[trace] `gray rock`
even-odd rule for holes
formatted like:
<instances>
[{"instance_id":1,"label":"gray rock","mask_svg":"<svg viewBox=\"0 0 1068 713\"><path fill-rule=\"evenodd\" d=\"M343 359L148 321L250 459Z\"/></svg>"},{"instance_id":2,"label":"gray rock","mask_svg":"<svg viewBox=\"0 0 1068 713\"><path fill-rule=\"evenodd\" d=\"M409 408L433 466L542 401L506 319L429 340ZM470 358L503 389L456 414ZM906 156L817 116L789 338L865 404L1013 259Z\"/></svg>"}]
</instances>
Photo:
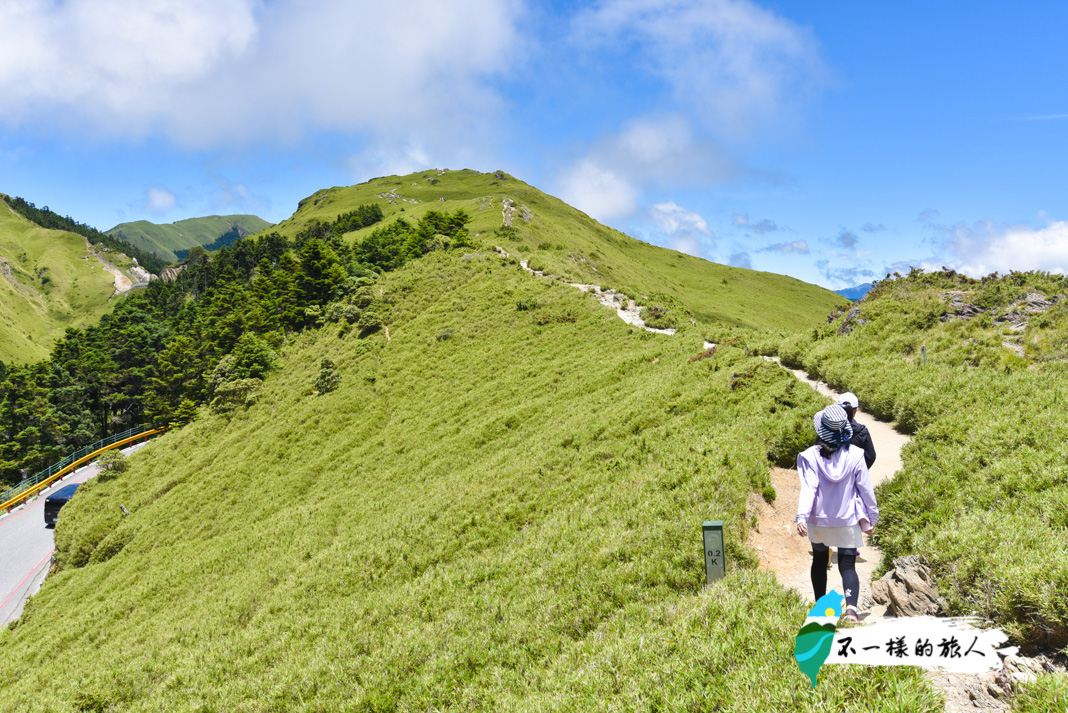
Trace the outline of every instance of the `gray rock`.
<instances>
[{"instance_id":1,"label":"gray rock","mask_svg":"<svg viewBox=\"0 0 1068 713\"><path fill-rule=\"evenodd\" d=\"M851 333L852 329L849 325L855 321L858 324L866 323L866 319L863 323L858 318L861 312L859 307L853 307L847 312L842 324L837 333L840 335Z\"/></svg>"},{"instance_id":2,"label":"gray rock","mask_svg":"<svg viewBox=\"0 0 1068 713\"><path fill-rule=\"evenodd\" d=\"M919 555L909 555L895 560L893 569L872 585L872 597L878 603L887 605L889 613L895 616L913 616L936 615L946 607L946 601L938 595L938 591L929 567L925 565Z\"/></svg>"},{"instance_id":3,"label":"gray rock","mask_svg":"<svg viewBox=\"0 0 1068 713\"><path fill-rule=\"evenodd\" d=\"M1054 300L1048 299L1042 294L1035 292L1030 292L1022 300L1023 306L1026 312L1035 313L1043 312L1053 306Z\"/></svg>"}]
</instances>

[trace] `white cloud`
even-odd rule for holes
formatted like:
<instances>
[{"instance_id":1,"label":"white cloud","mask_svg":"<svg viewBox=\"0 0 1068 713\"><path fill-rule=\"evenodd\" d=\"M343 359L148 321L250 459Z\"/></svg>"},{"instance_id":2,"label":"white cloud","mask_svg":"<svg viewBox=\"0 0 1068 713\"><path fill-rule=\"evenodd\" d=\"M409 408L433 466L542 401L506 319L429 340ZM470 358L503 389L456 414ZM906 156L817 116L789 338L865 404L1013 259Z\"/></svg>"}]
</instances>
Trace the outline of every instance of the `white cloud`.
<instances>
[{"instance_id":1,"label":"white cloud","mask_svg":"<svg viewBox=\"0 0 1068 713\"><path fill-rule=\"evenodd\" d=\"M749 221L748 215L735 213L732 217L732 222L737 226L743 227L748 225Z\"/></svg>"},{"instance_id":2,"label":"white cloud","mask_svg":"<svg viewBox=\"0 0 1068 713\"><path fill-rule=\"evenodd\" d=\"M682 232L710 235L707 222L702 216L695 212L689 211L672 201L654 203L650 212L654 220L663 232L670 235Z\"/></svg>"},{"instance_id":3,"label":"white cloud","mask_svg":"<svg viewBox=\"0 0 1068 713\"><path fill-rule=\"evenodd\" d=\"M672 90L675 101L719 131L735 136L749 136L755 127L777 122L784 114L790 114L806 90L821 83L825 72L812 31L745 0L603 0L595 8L577 14L574 26L576 44L616 50L634 64L635 71L646 71L662 78Z\"/></svg>"},{"instance_id":4,"label":"white cloud","mask_svg":"<svg viewBox=\"0 0 1068 713\"><path fill-rule=\"evenodd\" d=\"M510 57L523 40L518 36L519 0L456 0L447 4L426 0L399 3L349 3L338 0L281 0L271 3L242 0L28 0L0 4L0 121L12 124L65 121L107 135L140 136L159 131L187 146L201 147L228 140L295 138L314 130L363 131L395 137L417 127L429 133L465 129L478 136L499 102L486 80L508 69Z\"/></svg>"},{"instance_id":5,"label":"white cloud","mask_svg":"<svg viewBox=\"0 0 1068 713\"><path fill-rule=\"evenodd\" d=\"M587 159L579 163L566 172L560 179L561 198L599 221L608 221L633 215L638 209L638 190L626 178L594 161Z\"/></svg>"},{"instance_id":6,"label":"white cloud","mask_svg":"<svg viewBox=\"0 0 1068 713\"><path fill-rule=\"evenodd\" d=\"M707 221L697 213L686 209L672 201L655 203L649 212L651 218L673 249L692 255L700 257L710 252L714 244L715 235L708 228Z\"/></svg>"},{"instance_id":7,"label":"white cloud","mask_svg":"<svg viewBox=\"0 0 1068 713\"><path fill-rule=\"evenodd\" d=\"M44 114L54 107L63 107L93 122L113 121L116 127L145 122L167 109L153 105L168 90L211 78L211 71L246 52L258 33L251 0L72 0L63 3L30 0L24 3L0 3L0 91L5 98L0 113L7 120L25 120Z\"/></svg>"},{"instance_id":8,"label":"white cloud","mask_svg":"<svg viewBox=\"0 0 1068 713\"><path fill-rule=\"evenodd\" d=\"M907 275L913 267L918 268L925 272L932 272L939 271L946 266L946 262L933 258L915 259L898 261L886 266L884 272L884 276L896 274Z\"/></svg>"},{"instance_id":9,"label":"white cloud","mask_svg":"<svg viewBox=\"0 0 1068 713\"><path fill-rule=\"evenodd\" d=\"M618 132L601 140L573 165L565 169L556 181L561 197L600 220L631 216L637 211L639 194L654 186L667 186L698 182L721 182L739 173L737 166L713 144L696 140L687 121L678 115L640 118L629 123Z\"/></svg>"},{"instance_id":10,"label":"white cloud","mask_svg":"<svg viewBox=\"0 0 1068 713\"><path fill-rule=\"evenodd\" d=\"M348 166L356 181L361 181L376 177L392 175L403 175L430 168L434 165L432 158L421 144L411 142L404 145L395 145L388 148L379 146L349 158Z\"/></svg>"},{"instance_id":11,"label":"white cloud","mask_svg":"<svg viewBox=\"0 0 1068 713\"><path fill-rule=\"evenodd\" d=\"M665 86L667 99L658 102L656 110L623 123L617 132L601 139L568 167L557 181L564 196L592 214L605 219L631 216L637 209L637 197L656 187L711 185L737 178L747 172L723 147L725 142L755 135L762 127L777 124L796 107L808 88L819 83L823 70L811 32L745 0L603 0L590 9L576 13L572 27L571 45L596 58L597 67L610 67L613 83L628 82L635 75L653 76ZM760 233L777 228L771 221L760 222ZM586 179L578 191L576 175Z\"/></svg>"},{"instance_id":12,"label":"white cloud","mask_svg":"<svg viewBox=\"0 0 1068 713\"><path fill-rule=\"evenodd\" d=\"M177 202L176 196L167 189L157 186L149 189L146 193L146 207L151 211L155 213L162 213L176 206Z\"/></svg>"},{"instance_id":13,"label":"white cloud","mask_svg":"<svg viewBox=\"0 0 1068 713\"><path fill-rule=\"evenodd\" d=\"M869 267L864 265L850 264L845 265L833 263L829 260L824 259L816 261L816 267L825 278L839 288L850 287L874 279L877 274Z\"/></svg>"},{"instance_id":14,"label":"white cloud","mask_svg":"<svg viewBox=\"0 0 1068 713\"><path fill-rule=\"evenodd\" d=\"M626 124L620 132L602 141L594 148L593 155L600 161L614 165L620 171L632 176L643 178L645 182L676 183L688 183L692 181L722 182L741 172L735 162L713 143L695 137L690 122L680 115L642 116Z\"/></svg>"},{"instance_id":15,"label":"white cloud","mask_svg":"<svg viewBox=\"0 0 1068 713\"><path fill-rule=\"evenodd\" d=\"M1011 271L1041 270L1061 274L1068 272L1068 221L1053 221L1042 227L1016 226L1000 229L989 221L970 227L959 224L948 229L950 233L947 248L957 259L957 263L950 266L975 278L994 272L1007 273Z\"/></svg>"}]
</instances>

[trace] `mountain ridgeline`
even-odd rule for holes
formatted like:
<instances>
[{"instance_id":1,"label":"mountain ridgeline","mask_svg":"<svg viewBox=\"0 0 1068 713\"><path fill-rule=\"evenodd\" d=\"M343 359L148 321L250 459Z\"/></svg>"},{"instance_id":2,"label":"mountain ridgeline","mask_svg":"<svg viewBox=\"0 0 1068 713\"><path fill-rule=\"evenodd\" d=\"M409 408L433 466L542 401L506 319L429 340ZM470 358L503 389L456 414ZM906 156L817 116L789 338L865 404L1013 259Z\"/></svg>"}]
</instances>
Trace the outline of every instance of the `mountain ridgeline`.
<instances>
[{"instance_id":1,"label":"mountain ridgeline","mask_svg":"<svg viewBox=\"0 0 1068 713\"><path fill-rule=\"evenodd\" d=\"M616 287L658 310L662 319L681 326L729 309L727 295L744 293L737 310L764 327L789 323L779 310L780 306L811 319L840 301L831 293L795 280L714 265L607 231L578 212L513 179L466 171L376 181L349 189L331 189L303 201L295 216L271 232L246 238L211 255L198 246L171 275L126 300L96 325L66 331L49 360L9 369L0 408L0 480L10 483L83 445L140 424L182 425L201 403L225 409L247 398L271 362L271 353L305 330L330 324L365 335L388 325L388 306L372 289L377 278L433 251L491 250L502 243L534 263L581 282L641 275L639 263L658 278L615 283ZM587 246L588 254L568 244L545 241L549 237ZM408 184L410 197L402 196L395 186Z\"/></svg>"},{"instance_id":2,"label":"mountain ridgeline","mask_svg":"<svg viewBox=\"0 0 1068 713\"><path fill-rule=\"evenodd\" d=\"M254 380L263 378L274 362L272 349L283 345L290 336L332 320L365 333L381 328L381 304L369 291L378 273L396 268L430 250L466 246L466 214L429 211L415 225L400 219L353 245L343 241L325 225L315 223L290 241L276 233L241 242L210 257L202 248L177 270L174 281L157 280L85 330L68 329L46 362L9 366L0 404L0 479L10 482L73 449L138 424L181 425L194 415L196 406L210 400L216 409L224 409L247 399Z\"/></svg>"},{"instance_id":3,"label":"mountain ridgeline","mask_svg":"<svg viewBox=\"0 0 1068 713\"><path fill-rule=\"evenodd\" d=\"M12 197L4 194L0 195L13 211L33 223L44 228L72 232L83 236L93 245L102 245L112 251L125 254L134 259L144 268L152 273L157 273L166 265L165 261L149 251L142 250L138 246L128 244L119 238L100 231L86 224L79 222L68 216L62 216L50 210L48 206L40 208L20 197Z\"/></svg>"},{"instance_id":4,"label":"mountain ridgeline","mask_svg":"<svg viewBox=\"0 0 1068 713\"><path fill-rule=\"evenodd\" d=\"M119 224L105 233L143 251L151 253L166 262L184 261L190 249L201 246L212 252L232 245L244 236L261 232L270 227L270 223L254 215L227 215L186 219L169 224L155 224L148 221L139 221Z\"/></svg>"}]
</instances>

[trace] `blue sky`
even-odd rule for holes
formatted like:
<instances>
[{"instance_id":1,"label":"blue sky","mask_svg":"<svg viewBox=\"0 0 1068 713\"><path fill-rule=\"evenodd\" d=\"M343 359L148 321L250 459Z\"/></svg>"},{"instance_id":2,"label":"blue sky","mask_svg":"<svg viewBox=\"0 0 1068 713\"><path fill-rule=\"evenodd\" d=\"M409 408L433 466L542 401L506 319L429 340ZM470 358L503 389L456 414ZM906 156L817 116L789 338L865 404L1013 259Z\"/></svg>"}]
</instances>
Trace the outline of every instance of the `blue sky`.
<instances>
[{"instance_id":1,"label":"blue sky","mask_svg":"<svg viewBox=\"0 0 1068 713\"><path fill-rule=\"evenodd\" d=\"M254 213L275 222L291 215L300 199L321 188L434 167L503 169L636 237L720 262L782 273L837 289L916 265L934 269L946 265L974 275L1017 269L1068 270L1068 134L1068 45L1062 41L1068 10L1064 3L942 3L750 2L746 0L612 0L584 3L470 0L358 3L327 0L0 0L0 188L103 229L138 218L161 222L215 213Z\"/></svg>"}]
</instances>

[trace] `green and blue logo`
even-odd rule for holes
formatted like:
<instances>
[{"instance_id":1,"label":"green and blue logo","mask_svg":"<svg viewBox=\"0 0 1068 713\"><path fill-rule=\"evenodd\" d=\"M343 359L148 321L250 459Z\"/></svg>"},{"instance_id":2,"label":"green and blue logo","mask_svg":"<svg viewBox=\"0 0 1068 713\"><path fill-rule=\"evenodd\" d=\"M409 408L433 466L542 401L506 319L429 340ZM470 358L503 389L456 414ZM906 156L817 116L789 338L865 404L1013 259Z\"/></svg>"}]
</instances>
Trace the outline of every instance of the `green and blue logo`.
<instances>
[{"instance_id":1,"label":"green and blue logo","mask_svg":"<svg viewBox=\"0 0 1068 713\"><path fill-rule=\"evenodd\" d=\"M819 598L809 613L795 640L795 657L802 672L809 678L814 689L816 686L818 672L828 657L832 649L837 622L842 612L843 595L833 591Z\"/></svg>"}]
</instances>

